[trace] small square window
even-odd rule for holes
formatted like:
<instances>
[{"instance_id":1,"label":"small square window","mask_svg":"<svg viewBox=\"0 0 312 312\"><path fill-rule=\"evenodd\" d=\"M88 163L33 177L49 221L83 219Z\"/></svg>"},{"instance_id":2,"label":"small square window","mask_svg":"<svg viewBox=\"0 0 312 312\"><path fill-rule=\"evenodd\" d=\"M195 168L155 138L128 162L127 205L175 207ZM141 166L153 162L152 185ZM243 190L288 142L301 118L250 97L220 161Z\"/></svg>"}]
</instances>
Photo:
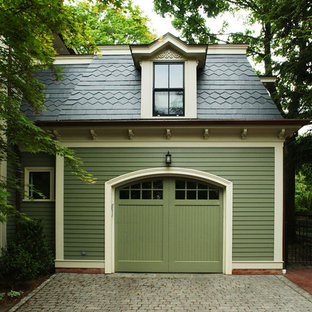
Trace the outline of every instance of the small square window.
<instances>
[{"instance_id":1,"label":"small square window","mask_svg":"<svg viewBox=\"0 0 312 312\"><path fill-rule=\"evenodd\" d=\"M29 168L25 168L25 200L37 200L41 201L41 200L45 201L54 200L54 168L31 168L27 167Z\"/></svg>"}]
</instances>

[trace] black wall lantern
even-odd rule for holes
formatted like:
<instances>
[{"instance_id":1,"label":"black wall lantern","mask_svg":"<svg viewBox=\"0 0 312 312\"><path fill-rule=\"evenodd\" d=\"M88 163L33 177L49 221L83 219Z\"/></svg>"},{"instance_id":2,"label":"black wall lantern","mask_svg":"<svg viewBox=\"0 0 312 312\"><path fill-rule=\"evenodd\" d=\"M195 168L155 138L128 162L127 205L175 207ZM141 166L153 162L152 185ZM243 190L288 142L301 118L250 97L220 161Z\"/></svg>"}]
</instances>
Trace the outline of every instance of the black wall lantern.
<instances>
[{"instance_id":1,"label":"black wall lantern","mask_svg":"<svg viewBox=\"0 0 312 312\"><path fill-rule=\"evenodd\" d=\"M168 151L165 157L165 161L167 166L169 166L171 163L171 154L168 152L170 151Z\"/></svg>"}]
</instances>

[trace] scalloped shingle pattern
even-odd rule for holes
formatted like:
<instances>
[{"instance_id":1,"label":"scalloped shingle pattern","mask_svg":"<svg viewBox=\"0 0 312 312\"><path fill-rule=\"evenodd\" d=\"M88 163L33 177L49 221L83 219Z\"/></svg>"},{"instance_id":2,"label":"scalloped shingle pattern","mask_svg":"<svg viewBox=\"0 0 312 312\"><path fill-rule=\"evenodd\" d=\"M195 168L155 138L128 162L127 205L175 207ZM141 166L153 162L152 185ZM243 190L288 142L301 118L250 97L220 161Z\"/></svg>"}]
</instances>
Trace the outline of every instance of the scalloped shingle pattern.
<instances>
[{"instance_id":1,"label":"scalloped shingle pattern","mask_svg":"<svg viewBox=\"0 0 312 312\"><path fill-rule=\"evenodd\" d=\"M70 95L80 80L81 76L88 66L88 64L83 64L81 65L61 65L63 70L62 74L63 78L57 81L50 70L43 70L36 73L36 76L39 81L45 85L44 94L45 92L45 111L39 114L35 114L28 104L24 101L22 102L21 109L30 119L35 120L58 120L64 104L66 100Z\"/></svg>"},{"instance_id":2,"label":"scalloped shingle pattern","mask_svg":"<svg viewBox=\"0 0 312 312\"><path fill-rule=\"evenodd\" d=\"M131 56L104 56L106 57L95 58L84 73L79 82L75 87L73 91L64 104L60 116L60 120L79 120L83 119L87 120L96 119L136 119L140 118L140 106L141 84L140 74L134 66Z\"/></svg>"},{"instance_id":3,"label":"scalloped shingle pattern","mask_svg":"<svg viewBox=\"0 0 312 312\"><path fill-rule=\"evenodd\" d=\"M252 68L245 56L237 55L208 55L205 68L198 74L198 88L197 92L198 118L203 119L271 119L282 118L278 110L269 95L267 91Z\"/></svg>"},{"instance_id":4,"label":"scalloped shingle pattern","mask_svg":"<svg viewBox=\"0 0 312 312\"><path fill-rule=\"evenodd\" d=\"M45 84L46 110L39 114L34 114L26 102L22 102L22 111L33 120L97 120L140 119L141 93L141 75L134 65L131 56L109 56L95 57L90 64L76 65L60 65L63 69L63 80L56 81L49 69L37 73L38 79ZM198 72L197 99L199 119L269 119L282 118L275 105L245 56L239 55L207 55L206 67Z\"/></svg>"}]
</instances>

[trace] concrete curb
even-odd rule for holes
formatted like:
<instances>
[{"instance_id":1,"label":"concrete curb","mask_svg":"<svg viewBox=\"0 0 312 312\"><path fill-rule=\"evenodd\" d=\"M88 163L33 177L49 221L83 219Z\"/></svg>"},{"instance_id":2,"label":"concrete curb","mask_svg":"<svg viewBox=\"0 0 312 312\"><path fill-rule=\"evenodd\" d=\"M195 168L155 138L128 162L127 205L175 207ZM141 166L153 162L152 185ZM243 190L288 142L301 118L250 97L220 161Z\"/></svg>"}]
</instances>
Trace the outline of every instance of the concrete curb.
<instances>
[{"instance_id":1,"label":"concrete curb","mask_svg":"<svg viewBox=\"0 0 312 312\"><path fill-rule=\"evenodd\" d=\"M275 276L279 279L285 284L291 288L302 296L306 299L312 302L312 295L308 292L297 285L284 276Z\"/></svg>"},{"instance_id":2,"label":"concrete curb","mask_svg":"<svg viewBox=\"0 0 312 312\"><path fill-rule=\"evenodd\" d=\"M26 296L9 310L8 312L14 312L16 311L23 305L38 292L44 287L52 280L56 277L56 274L53 274L50 278L45 281L36 288L29 294Z\"/></svg>"}]
</instances>

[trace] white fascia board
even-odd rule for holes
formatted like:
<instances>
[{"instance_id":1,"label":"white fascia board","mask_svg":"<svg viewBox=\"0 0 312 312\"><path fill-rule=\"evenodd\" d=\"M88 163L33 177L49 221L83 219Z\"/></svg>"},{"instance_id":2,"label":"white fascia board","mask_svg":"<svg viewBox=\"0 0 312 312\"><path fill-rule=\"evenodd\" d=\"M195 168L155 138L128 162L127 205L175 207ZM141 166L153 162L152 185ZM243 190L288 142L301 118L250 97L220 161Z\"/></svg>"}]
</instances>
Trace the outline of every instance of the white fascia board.
<instances>
[{"instance_id":1,"label":"white fascia board","mask_svg":"<svg viewBox=\"0 0 312 312\"><path fill-rule=\"evenodd\" d=\"M103 46L98 46L99 51L97 54L98 56L103 55L131 55L131 51L130 50L129 45L101 45Z\"/></svg>"},{"instance_id":2,"label":"white fascia board","mask_svg":"<svg viewBox=\"0 0 312 312\"><path fill-rule=\"evenodd\" d=\"M72 55L68 56L58 56L54 57L54 63L55 65L68 64L90 64L92 61L94 57L93 55Z\"/></svg>"},{"instance_id":3,"label":"white fascia board","mask_svg":"<svg viewBox=\"0 0 312 312\"><path fill-rule=\"evenodd\" d=\"M186 55L198 54L205 53L207 49L201 45L197 46L190 46L170 36L164 36L166 37L162 37L155 42L149 46L144 47L140 46L131 46L131 50L133 55L147 55L145 56L151 55L168 45L170 45L174 47L179 51Z\"/></svg>"},{"instance_id":4,"label":"white fascia board","mask_svg":"<svg viewBox=\"0 0 312 312\"><path fill-rule=\"evenodd\" d=\"M273 76L259 76L260 81L263 83L274 83L276 81L277 77Z\"/></svg>"},{"instance_id":5,"label":"white fascia board","mask_svg":"<svg viewBox=\"0 0 312 312\"><path fill-rule=\"evenodd\" d=\"M139 62L144 59L150 59L160 51L166 48L171 47L175 49L179 53L185 57L189 59L197 59L199 62L199 67L203 67L205 59L207 52L207 45L189 45L179 40L170 34L166 34L151 44L142 46L143 45L131 45L130 47L131 51L136 67L139 67Z\"/></svg>"},{"instance_id":6,"label":"white fascia board","mask_svg":"<svg viewBox=\"0 0 312 312\"><path fill-rule=\"evenodd\" d=\"M208 48L207 54L240 54L245 55L247 50L248 46L247 44L221 44L219 45L209 45Z\"/></svg>"}]
</instances>

